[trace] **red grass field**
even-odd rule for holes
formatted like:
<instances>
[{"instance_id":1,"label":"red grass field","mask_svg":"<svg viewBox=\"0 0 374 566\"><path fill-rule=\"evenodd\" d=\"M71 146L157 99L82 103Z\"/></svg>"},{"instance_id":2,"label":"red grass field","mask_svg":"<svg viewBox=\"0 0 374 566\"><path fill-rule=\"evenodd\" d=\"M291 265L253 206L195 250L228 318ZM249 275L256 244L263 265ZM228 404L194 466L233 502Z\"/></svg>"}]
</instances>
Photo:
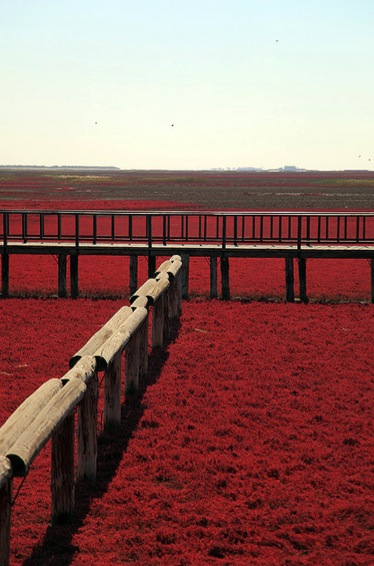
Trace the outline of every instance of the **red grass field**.
<instances>
[{"instance_id":1,"label":"red grass field","mask_svg":"<svg viewBox=\"0 0 374 566\"><path fill-rule=\"evenodd\" d=\"M23 486L16 479L14 493L21 487L13 509L11 565L63 564L248 565L369 565L373 559L372 482L373 453L372 432L373 373L372 369L374 320L372 305L356 303L369 300L369 267L365 261L310 260L308 271L308 294L319 300L354 300L349 304L286 304L282 302L226 302L202 300L208 291L208 268L204 259L191 261L191 293L200 296L184 303L179 333L165 350L152 352L147 387L140 401L124 400L121 432L114 437L102 435L99 447L98 483L77 486L77 509L72 525L49 528L50 499L49 486L50 461L49 446L37 457ZM125 258L94 266L81 260L81 292L93 296L104 292L122 298L65 300L17 297L1 301L0 354L0 424L42 383L52 377L61 377L68 369L68 358L127 300L128 268ZM232 295L281 300L284 296L284 266L282 261L238 260L231 263ZM11 291L24 295L56 293L57 271L53 258L40 257L32 264L19 258L11 264ZM147 276L145 263L139 273L140 282Z\"/></svg>"}]
</instances>

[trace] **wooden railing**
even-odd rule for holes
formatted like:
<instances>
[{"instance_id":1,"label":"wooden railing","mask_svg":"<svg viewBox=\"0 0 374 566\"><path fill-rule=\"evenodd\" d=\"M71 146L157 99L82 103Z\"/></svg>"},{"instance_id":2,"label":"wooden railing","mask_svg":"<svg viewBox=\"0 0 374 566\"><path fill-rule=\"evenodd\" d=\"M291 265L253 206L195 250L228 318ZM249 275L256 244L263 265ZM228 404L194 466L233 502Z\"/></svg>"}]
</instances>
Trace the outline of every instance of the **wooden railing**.
<instances>
[{"instance_id":1,"label":"wooden railing","mask_svg":"<svg viewBox=\"0 0 374 566\"><path fill-rule=\"evenodd\" d=\"M0 210L0 243L5 251L10 243L63 242L73 244L77 247L88 243L94 245L109 243L114 244L142 244L150 248L156 244L198 243L215 244L223 247L256 244L283 244L294 245L300 248L305 245L344 244L374 244L374 212L330 212L326 213L270 212L194 212L179 211L171 212L98 211Z\"/></svg>"},{"instance_id":2,"label":"wooden railing","mask_svg":"<svg viewBox=\"0 0 374 566\"><path fill-rule=\"evenodd\" d=\"M171 321L181 315L181 297L180 272L182 264L180 256L174 256L161 264L153 278L148 279L130 299L130 306L123 307L69 360L70 370L60 379L50 379L22 403L0 429L0 566L9 565L12 482L13 477L25 477L34 459L48 440L52 438L51 484L52 502L51 516L53 524L71 517L74 509L75 482L86 479L95 480L97 456L98 372L104 371L104 429L109 431L121 424L121 357L125 352L125 394L136 394L139 390L139 379L148 373L148 313L152 306L152 348L165 346L170 329ZM77 470L74 464L75 446L74 439L77 435ZM74 413L77 408L78 415L76 435Z\"/></svg>"}]
</instances>

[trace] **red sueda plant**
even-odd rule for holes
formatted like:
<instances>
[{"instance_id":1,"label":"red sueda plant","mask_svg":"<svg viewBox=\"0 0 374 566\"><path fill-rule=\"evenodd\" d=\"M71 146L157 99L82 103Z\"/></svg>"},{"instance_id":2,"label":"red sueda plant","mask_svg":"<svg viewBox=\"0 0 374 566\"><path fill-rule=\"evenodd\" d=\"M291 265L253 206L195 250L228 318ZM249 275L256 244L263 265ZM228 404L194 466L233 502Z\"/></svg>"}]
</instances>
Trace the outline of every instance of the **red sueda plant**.
<instances>
[{"instance_id":1,"label":"red sueda plant","mask_svg":"<svg viewBox=\"0 0 374 566\"><path fill-rule=\"evenodd\" d=\"M99 445L98 484L77 485L77 508L72 525L49 528L49 448L44 449L34 463L13 507L12 564L62 563L209 564L219 560L227 564L369 564L372 550L369 490L371 443L368 425L372 416L370 386L373 346L367 339L374 329L371 305L302 305L191 300L184 303L178 338L163 351L152 352L147 390L139 404L129 400L123 406L123 426L114 437L104 436ZM66 370L69 357L124 301L9 299L2 303L1 358L1 421L46 378L61 376Z\"/></svg>"},{"instance_id":2,"label":"red sueda plant","mask_svg":"<svg viewBox=\"0 0 374 566\"><path fill-rule=\"evenodd\" d=\"M190 260L190 293L201 297L184 303L180 329L164 351L156 350L151 355L147 386L141 400L124 399L122 427L114 436L102 435L99 444L98 482L77 485L75 514L71 525L49 527L50 499L50 449L48 445L36 459L23 486L15 479L11 551L11 564L137 564L141 565L252 564L352 564L368 565L373 554L370 500L370 474L371 450L369 424L372 420L371 385L373 346L367 339L374 331L371 305L350 304L336 305L205 301L209 288L209 268L206 258ZM61 377L68 369L69 358L127 301L128 269L126 258L101 258L99 263L80 257L80 287L83 294L118 296L122 299L71 300L10 298L1 302L0 351L0 426L27 396L50 377ZM311 298L368 300L370 279L367 261L308 260L308 291ZM235 297L284 298L284 261L255 259L230 261L231 292ZM11 257L11 292L46 295L56 294L57 272L53 258ZM139 281L146 279L146 262L141 262ZM65 208L80 208L77 202Z\"/></svg>"}]
</instances>

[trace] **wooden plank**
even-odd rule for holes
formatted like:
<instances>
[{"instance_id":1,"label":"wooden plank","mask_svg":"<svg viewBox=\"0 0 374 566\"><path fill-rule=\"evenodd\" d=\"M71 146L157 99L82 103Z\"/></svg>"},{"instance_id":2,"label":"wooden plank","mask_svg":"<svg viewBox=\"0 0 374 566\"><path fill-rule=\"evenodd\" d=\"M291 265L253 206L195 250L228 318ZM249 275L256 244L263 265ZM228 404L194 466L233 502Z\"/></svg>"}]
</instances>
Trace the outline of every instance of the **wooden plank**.
<instances>
[{"instance_id":1,"label":"wooden plank","mask_svg":"<svg viewBox=\"0 0 374 566\"><path fill-rule=\"evenodd\" d=\"M117 311L88 341L70 360L69 365L72 368L83 356L93 356L99 349L121 326L132 314L133 312L132 308L128 306L124 306ZM104 370L106 366L106 362L98 354L97 356L98 371Z\"/></svg>"},{"instance_id":2,"label":"wooden plank","mask_svg":"<svg viewBox=\"0 0 374 566\"><path fill-rule=\"evenodd\" d=\"M51 379L40 386L34 393L24 400L21 404L10 416L0 429L0 454L4 454L8 452L19 438L26 430L47 404L58 392L63 387L63 383L58 379Z\"/></svg>"},{"instance_id":3,"label":"wooden plank","mask_svg":"<svg viewBox=\"0 0 374 566\"><path fill-rule=\"evenodd\" d=\"M73 513L75 500L74 469L74 412L70 412L64 419L54 434L52 440L51 488L52 502L52 509L51 518L52 524L56 524L70 521Z\"/></svg>"},{"instance_id":4,"label":"wooden plank","mask_svg":"<svg viewBox=\"0 0 374 566\"><path fill-rule=\"evenodd\" d=\"M3 456L0 456L0 566L8 566L10 558L10 538L11 516L11 511L12 483L11 466L9 460Z\"/></svg>"},{"instance_id":5,"label":"wooden plank","mask_svg":"<svg viewBox=\"0 0 374 566\"><path fill-rule=\"evenodd\" d=\"M86 385L80 379L70 379L52 398L45 406L12 446L5 454L11 462L14 476L26 476L33 460L51 437L66 417L81 400L86 390Z\"/></svg>"},{"instance_id":6,"label":"wooden plank","mask_svg":"<svg viewBox=\"0 0 374 566\"><path fill-rule=\"evenodd\" d=\"M286 302L294 302L294 261L292 257L285 257L285 266L286 288Z\"/></svg>"},{"instance_id":7,"label":"wooden plank","mask_svg":"<svg viewBox=\"0 0 374 566\"><path fill-rule=\"evenodd\" d=\"M148 316L148 311L144 308L140 307L131 312L133 313L121 326L95 353L95 357L99 356L105 360L107 365L117 353L123 350L133 335L138 333L141 326Z\"/></svg>"}]
</instances>

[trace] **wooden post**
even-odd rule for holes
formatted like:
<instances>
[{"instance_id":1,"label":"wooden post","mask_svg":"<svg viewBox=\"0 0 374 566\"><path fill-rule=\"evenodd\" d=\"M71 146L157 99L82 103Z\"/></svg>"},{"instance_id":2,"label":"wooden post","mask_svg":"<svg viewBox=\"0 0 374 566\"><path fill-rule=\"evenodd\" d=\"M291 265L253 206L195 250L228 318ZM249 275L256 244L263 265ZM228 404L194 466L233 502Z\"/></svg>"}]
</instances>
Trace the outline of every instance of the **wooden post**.
<instances>
[{"instance_id":1,"label":"wooden post","mask_svg":"<svg viewBox=\"0 0 374 566\"><path fill-rule=\"evenodd\" d=\"M135 294L136 291L138 286L138 256L134 255L130 255L130 296L134 294Z\"/></svg>"},{"instance_id":2,"label":"wooden post","mask_svg":"<svg viewBox=\"0 0 374 566\"><path fill-rule=\"evenodd\" d=\"M211 255L210 260L210 299L215 299L218 297L217 280L217 258Z\"/></svg>"},{"instance_id":3,"label":"wooden post","mask_svg":"<svg viewBox=\"0 0 374 566\"><path fill-rule=\"evenodd\" d=\"M152 348L163 347L164 343L165 304L165 293L159 297L159 298L154 304L153 308L152 319Z\"/></svg>"},{"instance_id":4,"label":"wooden post","mask_svg":"<svg viewBox=\"0 0 374 566\"><path fill-rule=\"evenodd\" d=\"M121 351L119 351L108 364L104 377L104 429L108 431L119 427L121 423Z\"/></svg>"},{"instance_id":5,"label":"wooden post","mask_svg":"<svg viewBox=\"0 0 374 566\"><path fill-rule=\"evenodd\" d=\"M141 377L147 376L148 370L148 316L143 323L139 331L139 362L140 366L139 373Z\"/></svg>"},{"instance_id":6,"label":"wooden post","mask_svg":"<svg viewBox=\"0 0 374 566\"><path fill-rule=\"evenodd\" d=\"M188 300L189 296L189 276L190 256L187 254L182 254L182 265L180 277L181 277L181 287L182 299L184 299Z\"/></svg>"},{"instance_id":7,"label":"wooden post","mask_svg":"<svg viewBox=\"0 0 374 566\"><path fill-rule=\"evenodd\" d=\"M67 274L67 258L66 254L59 254L58 257L58 298L67 298L66 272Z\"/></svg>"},{"instance_id":8,"label":"wooden post","mask_svg":"<svg viewBox=\"0 0 374 566\"><path fill-rule=\"evenodd\" d=\"M70 257L70 274L71 294L71 298L77 298L79 294L78 273L78 255L74 254L75 255L71 254Z\"/></svg>"},{"instance_id":9,"label":"wooden post","mask_svg":"<svg viewBox=\"0 0 374 566\"><path fill-rule=\"evenodd\" d=\"M4 457L0 455L0 566L9 566L10 542L11 510L12 481L11 476L11 467L9 461Z\"/></svg>"},{"instance_id":10,"label":"wooden post","mask_svg":"<svg viewBox=\"0 0 374 566\"><path fill-rule=\"evenodd\" d=\"M149 278L153 278L156 270L156 257L149 254L148 257L148 276Z\"/></svg>"},{"instance_id":11,"label":"wooden post","mask_svg":"<svg viewBox=\"0 0 374 566\"><path fill-rule=\"evenodd\" d=\"M294 302L294 262L292 257L286 257L285 260L286 287L286 302Z\"/></svg>"},{"instance_id":12,"label":"wooden post","mask_svg":"<svg viewBox=\"0 0 374 566\"><path fill-rule=\"evenodd\" d=\"M74 410L64 420L52 437L52 454L51 477L52 509L52 524L64 522L70 519L72 515L74 507L75 492L74 481Z\"/></svg>"},{"instance_id":13,"label":"wooden post","mask_svg":"<svg viewBox=\"0 0 374 566\"><path fill-rule=\"evenodd\" d=\"M140 332L136 331L131 337L125 348L126 359L125 364L125 394L129 395L138 393L139 387L140 359L139 353L140 351Z\"/></svg>"},{"instance_id":14,"label":"wooden post","mask_svg":"<svg viewBox=\"0 0 374 566\"><path fill-rule=\"evenodd\" d=\"M222 299L225 300L230 300L230 294L229 271L229 261L228 257L222 257L221 260L221 273L222 295Z\"/></svg>"},{"instance_id":15,"label":"wooden post","mask_svg":"<svg viewBox=\"0 0 374 566\"><path fill-rule=\"evenodd\" d=\"M308 303L307 289L306 282L306 259L302 257L301 256L298 260L299 278L300 300L305 303Z\"/></svg>"},{"instance_id":16,"label":"wooden post","mask_svg":"<svg viewBox=\"0 0 374 566\"><path fill-rule=\"evenodd\" d=\"M78 447L77 470L77 481L88 480L96 480L97 458L97 432L98 378L96 370L86 384L87 389L78 407Z\"/></svg>"},{"instance_id":17,"label":"wooden post","mask_svg":"<svg viewBox=\"0 0 374 566\"><path fill-rule=\"evenodd\" d=\"M164 314L163 315L164 320L163 329L163 339L164 345L168 342L170 335L170 329L169 308L169 302L168 298L169 290L167 290L162 296Z\"/></svg>"},{"instance_id":18,"label":"wooden post","mask_svg":"<svg viewBox=\"0 0 374 566\"><path fill-rule=\"evenodd\" d=\"M2 297L6 299L9 295L9 254L7 253L3 253L2 256Z\"/></svg>"}]
</instances>

